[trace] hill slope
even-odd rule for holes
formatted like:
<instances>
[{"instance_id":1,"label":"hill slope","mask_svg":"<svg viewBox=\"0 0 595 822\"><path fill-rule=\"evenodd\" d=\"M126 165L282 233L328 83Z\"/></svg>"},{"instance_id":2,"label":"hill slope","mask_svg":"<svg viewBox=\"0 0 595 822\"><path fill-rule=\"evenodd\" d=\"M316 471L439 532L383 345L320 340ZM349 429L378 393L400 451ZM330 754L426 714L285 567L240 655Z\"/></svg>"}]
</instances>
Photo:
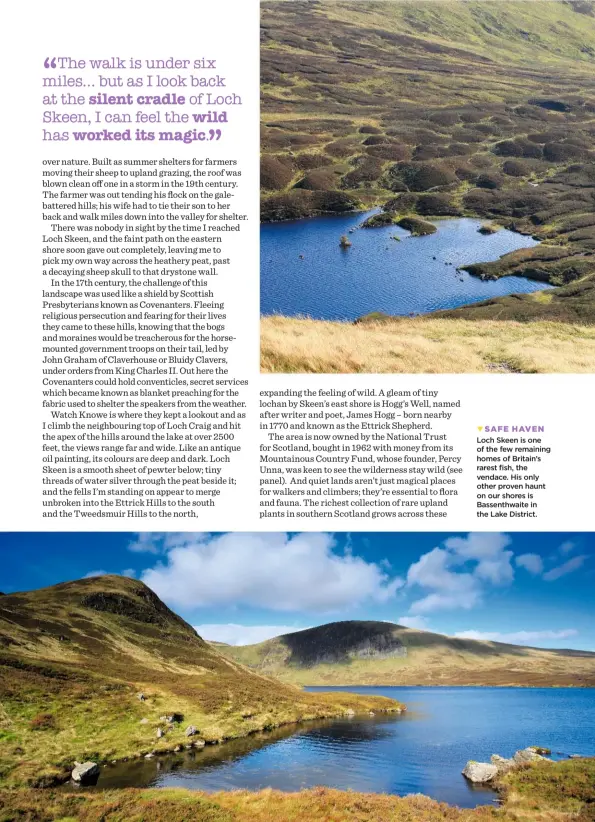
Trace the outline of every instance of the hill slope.
<instances>
[{"instance_id":1,"label":"hill slope","mask_svg":"<svg viewBox=\"0 0 595 822\"><path fill-rule=\"evenodd\" d=\"M196 737L211 743L304 719L339 715L350 709L358 711L396 709L397 704L389 700L371 700L351 695L310 695L249 670L212 647L141 582L117 576L104 576L65 583L40 590L3 596L0 601L0 741L2 745L0 781L45 783L72 766L73 760L103 760L142 755L152 750L163 751L195 741L184 735L189 724L197 729ZM173 722L164 718L175 714ZM164 735L157 739L158 728Z\"/></svg>"},{"instance_id":2,"label":"hill slope","mask_svg":"<svg viewBox=\"0 0 595 822\"><path fill-rule=\"evenodd\" d=\"M559 650L547 650L491 642L454 638L384 622L347 621L333 623L278 637L255 645L227 648L225 653L263 673L275 676L284 681L308 685L459 685L536 686L595 686L595 653Z\"/></svg>"}]
</instances>

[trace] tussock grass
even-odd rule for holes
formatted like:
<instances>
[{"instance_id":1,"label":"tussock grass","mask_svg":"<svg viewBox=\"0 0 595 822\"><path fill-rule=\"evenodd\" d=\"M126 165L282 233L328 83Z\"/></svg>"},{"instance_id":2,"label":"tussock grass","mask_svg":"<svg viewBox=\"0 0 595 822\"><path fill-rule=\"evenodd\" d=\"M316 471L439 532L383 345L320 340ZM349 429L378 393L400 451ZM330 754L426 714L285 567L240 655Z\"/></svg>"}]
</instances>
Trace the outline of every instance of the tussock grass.
<instances>
[{"instance_id":1,"label":"tussock grass","mask_svg":"<svg viewBox=\"0 0 595 822\"><path fill-rule=\"evenodd\" d=\"M595 327L569 323L541 321L526 323L503 320L476 321L433 318L389 318L358 323L322 321L274 316L263 318L261 322L261 371L269 373L512 373L595 373Z\"/></svg>"}]
</instances>

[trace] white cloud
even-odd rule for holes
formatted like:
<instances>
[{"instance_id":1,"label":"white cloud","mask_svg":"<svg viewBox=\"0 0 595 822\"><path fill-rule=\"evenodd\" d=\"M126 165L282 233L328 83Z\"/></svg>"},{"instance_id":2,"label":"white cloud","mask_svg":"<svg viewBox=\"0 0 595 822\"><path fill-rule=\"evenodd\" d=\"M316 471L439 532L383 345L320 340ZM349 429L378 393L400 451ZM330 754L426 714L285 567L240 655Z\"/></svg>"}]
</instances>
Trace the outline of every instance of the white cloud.
<instances>
[{"instance_id":1,"label":"white cloud","mask_svg":"<svg viewBox=\"0 0 595 822\"><path fill-rule=\"evenodd\" d=\"M537 642L565 639L576 636L579 632L574 629L565 629L561 630L527 631L520 631L508 633L494 632L487 632L472 630L454 633L455 638L482 640L515 644L533 644Z\"/></svg>"},{"instance_id":2,"label":"white cloud","mask_svg":"<svg viewBox=\"0 0 595 822\"><path fill-rule=\"evenodd\" d=\"M94 570L85 574L83 578L89 578L101 576L109 574L108 573L108 572L104 570Z\"/></svg>"},{"instance_id":3,"label":"white cloud","mask_svg":"<svg viewBox=\"0 0 595 822\"><path fill-rule=\"evenodd\" d=\"M531 553L520 555L515 558L516 565L523 568L533 575L541 575L543 571L543 563L542 559L539 555Z\"/></svg>"},{"instance_id":4,"label":"white cloud","mask_svg":"<svg viewBox=\"0 0 595 822\"><path fill-rule=\"evenodd\" d=\"M402 626L414 629L425 630L429 630L428 623L427 619L422 616L416 616L406 615L398 618L397 623Z\"/></svg>"},{"instance_id":5,"label":"white cloud","mask_svg":"<svg viewBox=\"0 0 595 822\"><path fill-rule=\"evenodd\" d=\"M561 554L566 555L574 551L576 547L575 542L567 541L560 545L558 550Z\"/></svg>"},{"instance_id":6,"label":"white cloud","mask_svg":"<svg viewBox=\"0 0 595 822\"><path fill-rule=\"evenodd\" d=\"M141 532L136 535L135 540L127 546L130 551L138 553L145 553L158 554L162 552L163 548L162 541L154 533Z\"/></svg>"},{"instance_id":7,"label":"white cloud","mask_svg":"<svg viewBox=\"0 0 595 822\"><path fill-rule=\"evenodd\" d=\"M472 533L464 537L451 537L444 541L444 548L436 548L420 557L418 561L410 566L407 576L407 585L411 587L417 586L428 591L424 597L415 601L409 611L414 615L425 614L438 610L460 608L470 609L481 603L486 585L507 585L514 579L514 571L511 561L514 552L505 550L511 541L507 535L496 533Z\"/></svg>"},{"instance_id":8,"label":"white cloud","mask_svg":"<svg viewBox=\"0 0 595 822\"><path fill-rule=\"evenodd\" d=\"M466 537L453 537L445 540L445 546L456 554L463 562L473 561L478 562L473 572L476 577L495 585L507 584L513 581L514 572L511 562L514 552L503 550L511 543L511 539L506 535L498 533L471 533Z\"/></svg>"},{"instance_id":9,"label":"white cloud","mask_svg":"<svg viewBox=\"0 0 595 822\"><path fill-rule=\"evenodd\" d=\"M410 609L412 614L424 614L438 609L458 607L467 609L471 608L479 602L481 594L481 585L472 573L452 571L449 566L457 561L451 552L441 548L436 548L422 556L418 561L410 566L407 576L407 585L430 589L431 593L413 603Z\"/></svg>"},{"instance_id":10,"label":"white cloud","mask_svg":"<svg viewBox=\"0 0 595 822\"><path fill-rule=\"evenodd\" d=\"M166 552L166 559L142 574L142 580L168 603L181 607L211 607L221 605L241 605L284 611L328 612L355 607L365 602L387 603L405 582L398 577L392 577L376 563L369 562L348 552L335 552L336 545L331 534L303 533L291 536L283 533L263 533L251 534L229 533L217 536L198 534L176 535L156 535L144 542Z\"/></svg>"},{"instance_id":11,"label":"white cloud","mask_svg":"<svg viewBox=\"0 0 595 822\"><path fill-rule=\"evenodd\" d=\"M587 558L587 555L579 555L574 557L561 565L550 570L543 574L543 579L546 581L554 581L579 569L584 563Z\"/></svg>"},{"instance_id":12,"label":"white cloud","mask_svg":"<svg viewBox=\"0 0 595 822\"><path fill-rule=\"evenodd\" d=\"M279 625L275 626L267 625L248 626L232 623L226 624L208 624L194 625L193 627L202 638L209 641L223 642L234 646L254 644L282 635L305 629L292 626Z\"/></svg>"}]
</instances>

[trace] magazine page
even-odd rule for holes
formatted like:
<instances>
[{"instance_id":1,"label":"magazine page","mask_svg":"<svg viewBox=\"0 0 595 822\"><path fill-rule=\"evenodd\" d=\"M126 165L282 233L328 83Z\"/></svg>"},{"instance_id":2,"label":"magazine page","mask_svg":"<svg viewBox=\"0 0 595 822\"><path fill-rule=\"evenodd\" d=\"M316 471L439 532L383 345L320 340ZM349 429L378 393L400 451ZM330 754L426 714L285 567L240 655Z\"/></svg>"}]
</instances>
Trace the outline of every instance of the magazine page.
<instances>
[{"instance_id":1,"label":"magazine page","mask_svg":"<svg viewBox=\"0 0 595 822\"><path fill-rule=\"evenodd\" d=\"M97 8L60 0L52 6L30 4L3 11L4 300L0 301L2 346L0 577L0 818L8 820L343 820L588 820L595 786L595 666L591 411L595 368L595 1L572 0L244 0L104 3Z\"/></svg>"}]
</instances>

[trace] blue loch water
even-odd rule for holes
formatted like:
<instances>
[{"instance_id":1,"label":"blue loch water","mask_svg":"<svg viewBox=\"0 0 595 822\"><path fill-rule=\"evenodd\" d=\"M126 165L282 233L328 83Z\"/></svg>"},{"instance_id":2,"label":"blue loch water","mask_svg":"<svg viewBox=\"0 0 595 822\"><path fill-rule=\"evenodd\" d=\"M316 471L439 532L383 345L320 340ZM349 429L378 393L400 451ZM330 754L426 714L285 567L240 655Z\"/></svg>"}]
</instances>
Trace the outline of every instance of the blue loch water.
<instances>
[{"instance_id":1,"label":"blue loch water","mask_svg":"<svg viewBox=\"0 0 595 822\"><path fill-rule=\"evenodd\" d=\"M469 218L434 220L439 230L433 235L415 237L397 226L368 229L357 228L370 213L344 216L330 216L261 225L261 311L262 315L308 316L315 319L352 320L374 311L395 315L416 314L451 308L492 297L543 290L547 285L518 277L505 277L495 281L485 281L456 270L457 266L477 262L494 261L505 253L538 244L532 238L502 229L491 235L477 233L482 221ZM338 242L342 234L349 236L353 247L341 249Z\"/></svg>"},{"instance_id":2,"label":"blue loch water","mask_svg":"<svg viewBox=\"0 0 595 822\"><path fill-rule=\"evenodd\" d=\"M320 785L366 792L382 792L400 795L419 793L466 808L496 802L496 795L488 788L473 788L460 773L467 760L487 761L493 752L509 757L518 749L534 744L551 748L555 759L574 754L595 755L595 689L353 687L339 690L393 697L407 704L408 712L400 716L382 715L348 718L287 728L194 752L126 763L103 769L97 789L130 786L182 787L208 791L240 789L256 790L271 787L289 792ZM339 689L309 688L313 691Z\"/></svg>"}]
</instances>

